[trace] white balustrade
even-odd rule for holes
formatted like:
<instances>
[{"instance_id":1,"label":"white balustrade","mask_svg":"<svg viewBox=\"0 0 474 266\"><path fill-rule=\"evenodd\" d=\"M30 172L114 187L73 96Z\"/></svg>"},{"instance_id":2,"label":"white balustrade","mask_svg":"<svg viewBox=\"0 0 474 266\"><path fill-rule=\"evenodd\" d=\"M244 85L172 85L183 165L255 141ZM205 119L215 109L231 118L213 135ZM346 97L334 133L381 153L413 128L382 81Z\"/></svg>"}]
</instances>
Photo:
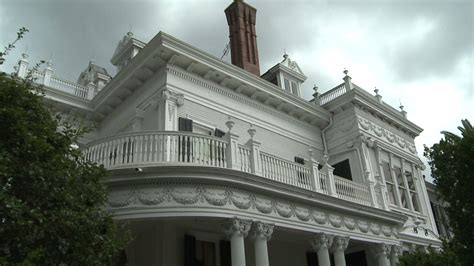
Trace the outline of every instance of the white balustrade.
<instances>
[{"instance_id":1,"label":"white balustrade","mask_svg":"<svg viewBox=\"0 0 474 266\"><path fill-rule=\"evenodd\" d=\"M328 189L327 182L327 174L325 173L319 172L319 176L318 179L320 186L321 190L325 193L327 193L327 187Z\"/></svg>"},{"instance_id":2,"label":"white balustrade","mask_svg":"<svg viewBox=\"0 0 474 266\"><path fill-rule=\"evenodd\" d=\"M238 155L240 157L241 167L241 171L249 173L251 173L251 150L248 148L242 145L239 145L238 150L239 148Z\"/></svg>"},{"instance_id":3,"label":"white balustrade","mask_svg":"<svg viewBox=\"0 0 474 266\"><path fill-rule=\"evenodd\" d=\"M86 87L71 81L64 80L54 76L51 76L48 87L56 90L71 94L84 99L89 99L90 97L88 93L90 89ZM45 73L40 71L32 71L32 77L35 83L43 84Z\"/></svg>"},{"instance_id":4,"label":"white balustrade","mask_svg":"<svg viewBox=\"0 0 474 266\"><path fill-rule=\"evenodd\" d=\"M125 133L90 143L85 149L84 153L87 159L100 165L101 164L108 169L112 169L171 163L176 164L189 164L227 168L227 155L226 150L230 147L228 140L210 136L186 132L163 131L159 132ZM319 171L315 178L310 167L277 157L260 151L261 176L266 178L292 186L315 191L314 182L318 182L319 187L318 192L331 195L346 200L369 206L371 206L370 190L367 185L356 183L338 176L331 175L333 179L328 176L331 172ZM240 172L252 173L252 150L244 145L237 145L237 154ZM330 186L335 187L335 193L331 192Z\"/></svg>"},{"instance_id":5,"label":"white balustrade","mask_svg":"<svg viewBox=\"0 0 474 266\"><path fill-rule=\"evenodd\" d=\"M183 132L147 132L143 133L133 133L118 135L104 140L100 140L89 144L85 150L86 158L98 164L103 164L106 168L111 169L124 167L132 165L141 165L172 162L211 166L226 168L226 159L225 150L227 146L227 142L215 137Z\"/></svg>"},{"instance_id":6,"label":"white balustrade","mask_svg":"<svg viewBox=\"0 0 474 266\"><path fill-rule=\"evenodd\" d=\"M60 79L60 78L53 76L51 78L49 87L71 94L72 94L79 97L87 99L88 97L88 88L76 83Z\"/></svg>"},{"instance_id":7,"label":"white balustrade","mask_svg":"<svg viewBox=\"0 0 474 266\"><path fill-rule=\"evenodd\" d=\"M349 201L357 202L357 203L369 206L371 205L369 190L368 186L354 182L338 176L334 175L334 179L336 190L338 197Z\"/></svg>"},{"instance_id":8,"label":"white balustrade","mask_svg":"<svg viewBox=\"0 0 474 266\"><path fill-rule=\"evenodd\" d=\"M260 152L260 155L262 167L262 175L267 178L273 180L294 186L306 189L311 190L313 189L311 183L311 170L303 165L276 157L272 155L266 153Z\"/></svg>"},{"instance_id":9,"label":"white balustrade","mask_svg":"<svg viewBox=\"0 0 474 266\"><path fill-rule=\"evenodd\" d=\"M324 93L320 96L320 105L322 105L333 100L338 97L346 93L347 91L346 87L344 82L336 87Z\"/></svg>"}]
</instances>

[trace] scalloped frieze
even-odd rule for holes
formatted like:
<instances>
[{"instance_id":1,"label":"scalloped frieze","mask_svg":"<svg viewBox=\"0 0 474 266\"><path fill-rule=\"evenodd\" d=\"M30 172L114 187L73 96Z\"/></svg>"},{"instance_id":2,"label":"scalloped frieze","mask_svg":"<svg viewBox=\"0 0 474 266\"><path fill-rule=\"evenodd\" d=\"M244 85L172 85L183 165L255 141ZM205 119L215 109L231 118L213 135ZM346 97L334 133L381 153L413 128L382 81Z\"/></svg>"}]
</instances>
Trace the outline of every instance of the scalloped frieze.
<instances>
[{"instance_id":1,"label":"scalloped frieze","mask_svg":"<svg viewBox=\"0 0 474 266\"><path fill-rule=\"evenodd\" d=\"M340 215L336 215L330 214L329 216L329 220L330 224L337 228L340 228L342 225L342 217Z\"/></svg>"},{"instance_id":2,"label":"scalloped frieze","mask_svg":"<svg viewBox=\"0 0 474 266\"><path fill-rule=\"evenodd\" d=\"M356 226L356 224L355 219L347 217L344 217L343 222L346 228L350 230L354 230Z\"/></svg>"},{"instance_id":3,"label":"scalloped frieze","mask_svg":"<svg viewBox=\"0 0 474 266\"><path fill-rule=\"evenodd\" d=\"M366 220L329 212L319 209L289 201L280 201L279 199L257 194L240 189L236 189L228 187L212 185L194 185L187 183L180 184L175 182L169 183L155 184L127 190L122 188L110 191L108 204L112 211L118 212L123 208L130 206L135 208L139 206L174 206L179 205L193 207L207 207L212 206L229 209L245 210L247 212L251 212L300 221L304 223L323 225L334 228L345 228L350 231L366 233L378 235L382 232L382 236L387 237L396 237L396 228L381 224L370 222Z\"/></svg>"},{"instance_id":4,"label":"scalloped frieze","mask_svg":"<svg viewBox=\"0 0 474 266\"><path fill-rule=\"evenodd\" d=\"M357 222L357 226L360 231L364 233L367 233L369 230L369 223L365 221L359 220Z\"/></svg>"},{"instance_id":5,"label":"scalloped frieze","mask_svg":"<svg viewBox=\"0 0 474 266\"><path fill-rule=\"evenodd\" d=\"M368 132L389 143L394 146L402 149L408 152L417 155L415 144L404 138L395 134L392 132L376 124L365 118L359 117L358 122L360 128Z\"/></svg>"}]
</instances>

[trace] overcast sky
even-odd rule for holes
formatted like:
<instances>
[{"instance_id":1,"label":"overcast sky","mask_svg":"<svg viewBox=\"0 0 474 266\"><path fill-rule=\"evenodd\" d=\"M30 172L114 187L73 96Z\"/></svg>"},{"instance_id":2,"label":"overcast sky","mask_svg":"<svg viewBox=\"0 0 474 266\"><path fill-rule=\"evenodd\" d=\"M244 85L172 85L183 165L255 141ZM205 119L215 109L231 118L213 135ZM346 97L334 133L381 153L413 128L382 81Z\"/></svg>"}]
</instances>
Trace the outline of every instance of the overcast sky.
<instances>
[{"instance_id":1,"label":"overcast sky","mask_svg":"<svg viewBox=\"0 0 474 266\"><path fill-rule=\"evenodd\" d=\"M309 99L312 91L313 84L318 84L322 93L342 82L344 68L348 69L353 82L371 92L376 86L385 101L398 109L401 101L410 119L425 130L416 140L418 152L422 154L422 144L430 145L442 138L439 131L446 130L456 132L461 119L467 118L474 124L474 1L464 0L391 1L377 0L370 1L264 0L246 0L257 9L257 39L262 73L281 60L284 50L297 62L308 78L303 87L304 98ZM74 82L91 59L108 69L110 74L116 74L110 59L118 42L131 27L135 38L147 42L161 30L220 58L228 40L228 31L224 10L232 0L194 0L114 1L0 0L0 45L4 46L15 38L17 29L26 26L30 31L8 58L1 70L11 72L19 56L26 49L31 63L52 57L56 74ZM230 62L230 55L223 59Z\"/></svg>"}]
</instances>

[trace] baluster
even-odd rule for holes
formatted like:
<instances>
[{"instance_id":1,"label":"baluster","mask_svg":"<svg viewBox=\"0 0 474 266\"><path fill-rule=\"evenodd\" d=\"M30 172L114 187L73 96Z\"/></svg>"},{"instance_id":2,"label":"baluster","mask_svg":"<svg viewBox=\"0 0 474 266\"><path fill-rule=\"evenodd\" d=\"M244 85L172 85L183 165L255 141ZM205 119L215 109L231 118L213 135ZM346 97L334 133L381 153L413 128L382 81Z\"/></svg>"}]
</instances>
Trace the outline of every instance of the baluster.
<instances>
[{"instance_id":1,"label":"baluster","mask_svg":"<svg viewBox=\"0 0 474 266\"><path fill-rule=\"evenodd\" d=\"M143 136L144 142L143 146L144 148L144 156L143 161L145 162L149 162L150 149L151 145L150 142L149 135L145 135Z\"/></svg>"},{"instance_id":2,"label":"baluster","mask_svg":"<svg viewBox=\"0 0 474 266\"><path fill-rule=\"evenodd\" d=\"M166 158L167 154L166 143L166 135L164 134L160 134L159 136L158 134L159 146L159 155L158 157L159 161L165 162L167 160Z\"/></svg>"},{"instance_id":3,"label":"baluster","mask_svg":"<svg viewBox=\"0 0 474 266\"><path fill-rule=\"evenodd\" d=\"M115 160L115 164L119 165L123 165L124 161L123 155L124 145L124 138L119 138L118 140L117 138L116 145Z\"/></svg>"},{"instance_id":4,"label":"baluster","mask_svg":"<svg viewBox=\"0 0 474 266\"><path fill-rule=\"evenodd\" d=\"M133 148L132 161L130 162L136 163L138 158L138 138L137 136L133 136Z\"/></svg>"},{"instance_id":5,"label":"baluster","mask_svg":"<svg viewBox=\"0 0 474 266\"><path fill-rule=\"evenodd\" d=\"M158 148L157 136L158 135L154 134L152 135L151 136L152 141L151 148L152 146L151 157L151 161L153 162L157 162L157 158L158 152L157 154Z\"/></svg>"},{"instance_id":6,"label":"baluster","mask_svg":"<svg viewBox=\"0 0 474 266\"><path fill-rule=\"evenodd\" d=\"M169 143L170 141L169 148L170 160L168 161L173 162L175 161L175 137L176 136L172 135L167 136L169 137Z\"/></svg>"},{"instance_id":7,"label":"baluster","mask_svg":"<svg viewBox=\"0 0 474 266\"><path fill-rule=\"evenodd\" d=\"M228 143L223 142L222 145L221 154L222 152L222 157L223 167L226 168L227 168L227 154L226 156L227 145L230 145L230 142Z\"/></svg>"},{"instance_id":8,"label":"baluster","mask_svg":"<svg viewBox=\"0 0 474 266\"><path fill-rule=\"evenodd\" d=\"M110 140L103 143L102 144L103 159L101 163L105 166L103 167L107 167L111 165L110 162L110 150L111 142Z\"/></svg>"},{"instance_id":9,"label":"baluster","mask_svg":"<svg viewBox=\"0 0 474 266\"><path fill-rule=\"evenodd\" d=\"M179 146L179 135L173 135L173 146L172 150L174 155L173 160L175 162L179 162L179 157L180 153Z\"/></svg>"},{"instance_id":10,"label":"baluster","mask_svg":"<svg viewBox=\"0 0 474 266\"><path fill-rule=\"evenodd\" d=\"M218 155L217 142L216 140L212 140L213 144L212 146L213 150L213 166L218 166L218 159L219 161Z\"/></svg>"}]
</instances>

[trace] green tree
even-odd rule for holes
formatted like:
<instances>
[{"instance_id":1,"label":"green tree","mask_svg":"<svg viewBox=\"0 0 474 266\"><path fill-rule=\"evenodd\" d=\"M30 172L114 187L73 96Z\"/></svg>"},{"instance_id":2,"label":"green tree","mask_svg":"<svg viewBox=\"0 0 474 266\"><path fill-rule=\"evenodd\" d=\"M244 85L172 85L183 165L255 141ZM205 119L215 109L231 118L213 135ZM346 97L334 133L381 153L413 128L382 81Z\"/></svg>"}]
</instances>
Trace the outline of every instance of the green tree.
<instances>
[{"instance_id":1,"label":"green tree","mask_svg":"<svg viewBox=\"0 0 474 266\"><path fill-rule=\"evenodd\" d=\"M61 117L45 107L42 89L32 84L30 79L20 80L0 72L0 265L58 265L62 263L69 265L97 265L108 264L113 256L123 247L125 238L104 207L107 199L107 192L102 182L106 174L106 169L86 161L75 144L84 131L69 121L64 121Z\"/></svg>"},{"instance_id":2,"label":"green tree","mask_svg":"<svg viewBox=\"0 0 474 266\"><path fill-rule=\"evenodd\" d=\"M452 244L445 240L443 240L442 249L438 251L430 246L427 251L421 248L422 247L417 247L414 252L404 255L399 259L400 265L401 266L456 266L460 265L457 256L454 254Z\"/></svg>"},{"instance_id":3,"label":"green tree","mask_svg":"<svg viewBox=\"0 0 474 266\"><path fill-rule=\"evenodd\" d=\"M425 154L431 167L432 173L437 190L442 200L448 203L446 210L449 220L449 225L454 235L450 242L453 251L456 255L462 265L472 265L474 262L474 228L473 224L474 218L474 130L469 121L466 119L462 121L462 126L458 127L461 136L449 132L443 131L444 138L430 148L425 147Z\"/></svg>"}]
</instances>

